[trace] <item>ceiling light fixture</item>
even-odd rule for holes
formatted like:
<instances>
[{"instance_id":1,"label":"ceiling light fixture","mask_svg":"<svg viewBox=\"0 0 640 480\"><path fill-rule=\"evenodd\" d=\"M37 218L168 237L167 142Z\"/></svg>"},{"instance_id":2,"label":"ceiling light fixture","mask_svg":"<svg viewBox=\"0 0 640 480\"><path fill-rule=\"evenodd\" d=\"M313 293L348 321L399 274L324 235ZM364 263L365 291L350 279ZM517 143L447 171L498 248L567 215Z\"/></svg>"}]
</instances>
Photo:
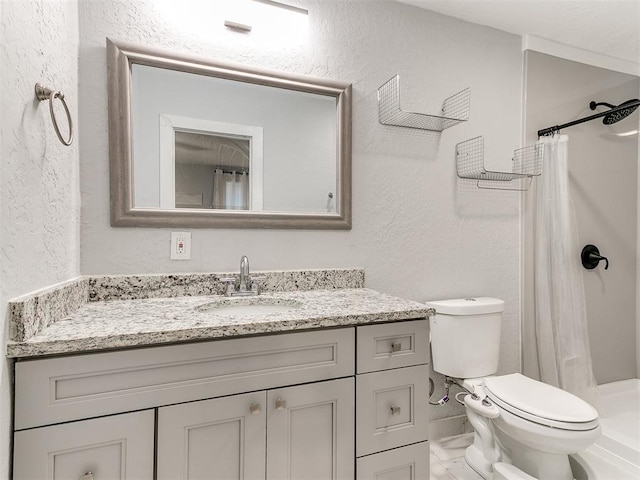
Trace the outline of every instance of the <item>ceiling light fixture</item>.
<instances>
[{"instance_id":1,"label":"ceiling light fixture","mask_svg":"<svg viewBox=\"0 0 640 480\"><path fill-rule=\"evenodd\" d=\"M292 3L270 0L225 0L228 7L223 18L225 27L230 31L244 34L254 42L267 48L284 46L290 48L301 45L305 42L308 36L308 29L309 11Z\"/></svg>"},{"instance_id":2,"label":"ceiling light fixture","mask_svg":"<svg viewBox=\"0 0 640 480\"><path fill-rule=\"evenodd\" d=\"M252 26L228 20L225 20L224 23L225 27L243 33L247 33L251 32L252 28Z\"/></svg>"}]
</instances>

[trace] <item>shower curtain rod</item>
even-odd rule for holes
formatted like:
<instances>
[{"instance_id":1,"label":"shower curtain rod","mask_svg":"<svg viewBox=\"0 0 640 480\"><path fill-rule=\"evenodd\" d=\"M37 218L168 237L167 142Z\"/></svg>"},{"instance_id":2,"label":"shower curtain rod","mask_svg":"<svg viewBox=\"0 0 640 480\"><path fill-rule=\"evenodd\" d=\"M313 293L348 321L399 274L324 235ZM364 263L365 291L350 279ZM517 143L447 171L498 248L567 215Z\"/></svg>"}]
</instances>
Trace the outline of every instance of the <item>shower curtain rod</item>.
<instances>
[{"instance_id":1,"label":"shower curtain rod","mask_svg":"<svg viewBox=\"0 0 640 480\"><path fill-rule=\"evenodd\" d=\"M640 100L635 102L621 105L606 111L602 112L570 122L560 125L558 125L539 130L537 133L538 137L544 136L555 133L562 129L583 123L589 121L614 113L628 109L634 107L640 106Z\"/></svg>"}]
</instances>

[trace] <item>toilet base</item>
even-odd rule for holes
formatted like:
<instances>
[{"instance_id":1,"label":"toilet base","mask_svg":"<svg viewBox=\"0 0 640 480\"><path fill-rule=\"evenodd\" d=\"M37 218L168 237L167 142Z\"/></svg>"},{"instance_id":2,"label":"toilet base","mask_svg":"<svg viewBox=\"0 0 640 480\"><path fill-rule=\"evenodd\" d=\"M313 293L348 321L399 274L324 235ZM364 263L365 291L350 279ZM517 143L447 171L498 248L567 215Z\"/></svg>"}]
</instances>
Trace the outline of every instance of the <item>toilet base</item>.
<instances>
[{"instance_id":1,"label":"toilet base","mask_svg":"<svg viewBox=\"0 0 640 480\"><path fill-rule=\"evenodd\" d=\"M513 465L534 478L548 480L573 480L574 478L569 461L569 457L567 453L549 453L533 447L530 443L526 444L522 440L525 436L526 432L521 430L508 432L508 425L501 420L494 423L494 432L496 441L500 449L502 461ZM515 435L520 434L520 439Z\"/></svg>"},{"instance_id":2,"label":"toilet base","mask_svg":"<svg viewBox=\"0 0 640 480\"><path fill-rule=\"evenodd\" d=\"M492 480L538 480L522 471L513 465L500 462L494 465L494 475Z\"/></svg>"},{"instance_id":3,"label":"toilet base","mask_svg":"<svg viewBox=\"0 0 640 480\"><path fill-rule=\"evenodd\" d=\"M490 464L486 460L481 450L475 443L477 439L477 434L474 434L474 443L465 449L465 459L468 465L485 480L492 480L493 476L493 470Z\"/></svg>"},{"instance_id":4,"label":"toilet base","mask_svg":"<svg viewBox=\"0 0 640 480\"><path fill-rule=\"evenodd\" d=\"M474 432L474 443L465 449L465 461L476 473L486 480L493 480L505 478L517 480L524 479L565 480L573 480L574 476L570 467L568 455L558 454L550 454L534 450L511 438L507 444L503 443L505 439L501 434L496 437L500 452L499 458L495 460L505 462L501 465L510 465L503 468L499 475L495 473L494 464L487 460L482 447L483 443L477 432ZM517 471L519 475L515 475L513 471Z\"/></svg>"},{"instance_id":5,"label":"toilet base","mask_svg":"<svg viewBox=\"0 0 640 480\"><path fill-rule=\"evenodd\" d=\"M541 452L532 450L521 446L515 447L513 440L512 440L510 452L511 462L513 465L534 478L548 480L573 480L574 476L571 469L568 455L558 454L548 454Z\"/></svg>"}]
</instances>

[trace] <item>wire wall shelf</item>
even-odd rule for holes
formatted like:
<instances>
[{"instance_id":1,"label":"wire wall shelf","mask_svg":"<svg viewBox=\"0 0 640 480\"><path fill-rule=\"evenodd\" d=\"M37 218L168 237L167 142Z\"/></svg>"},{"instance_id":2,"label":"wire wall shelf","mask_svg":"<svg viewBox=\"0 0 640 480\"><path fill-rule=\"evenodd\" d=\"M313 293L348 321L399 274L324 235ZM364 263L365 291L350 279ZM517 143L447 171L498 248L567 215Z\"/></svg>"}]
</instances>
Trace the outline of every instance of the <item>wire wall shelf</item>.
<instances>
[{"instance_id":1,"label":"wire wall shelf","mask_svg":"<svg viewBox=\"0 0 640 480\"><path fill-rule=\"evenodd\" d=\"M440 132L448 128L468 120L470 108L470 89L468 88L446 99L442 106L442 115L432 115L410 112L402 110L400 104L399 81L399 75L396 75L378 89L379 120L380 124Z\"/></svg>"},{"instance_id":2,"label":"wire wall shelf","mask_svg":"<svg viewBox=\"0 0 640 480\"><path fill-rule=\"evenodd\" d=\"M515 150L512 159L512 172L495 171L486 169L484 163L484 138L481 136L461 142L456 145L456 156L457 174L459 178L477 180L477 188L522 191L529 189L533 177L541 175L543 166L544 149L541 142Z\"/></svg>"}]
</instances>

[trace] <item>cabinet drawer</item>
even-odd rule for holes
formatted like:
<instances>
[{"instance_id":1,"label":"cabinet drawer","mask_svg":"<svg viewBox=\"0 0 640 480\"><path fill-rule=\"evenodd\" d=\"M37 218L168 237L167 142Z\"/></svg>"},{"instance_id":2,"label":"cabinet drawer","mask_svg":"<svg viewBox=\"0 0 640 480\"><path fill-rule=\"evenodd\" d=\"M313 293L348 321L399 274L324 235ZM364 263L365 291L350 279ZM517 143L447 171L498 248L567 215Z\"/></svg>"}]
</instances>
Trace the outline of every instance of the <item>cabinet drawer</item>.
<instances>
[{"instance_id":1,"label":"cabinet drawer","mask_svg":"<svg viewBox=\"0 0 640 480\"><path fill-rule=\"evenodd\" d=\"M428 319L423 320L400 322L386 324L362 326L357 328L357 373L363 373L402 367L424 364L428 363L429 355Z\"/></svg>"},{"instance_id":2,"label":"cabinet drawer","mask_svg":"<svg viewBox=\"0 0 640 480\"><path fill-rule=\"evenodd\" d=\"M428 442L420 443L364 457L357 459L357 480L408 480L429 479L429 465L430 455Z\"/></svg>"},{"instance_id":3,"label":"cabinet drawer","mask_svg":"<svg viewBox=\"0 0 640 480\"><path fill-rule=\"evenodd\" d=\"M428 440L429 417L428 412L428 365L417 366L359 375L356 378L356 455L362 456L410 444Z\"/></svg>"},{"instance_id":4,"label":"cabinet drawer","mask_svg":"<svg viewBox=\"0 0 640 480\"><path fill-rule=\"evenodd\" d=\"M144 411L27 430L14 433L14 480L60 480L88 478L122 480L152 480L154 470L154 430L155 416L153 410Z\"/></svg>"},{"instance_id":5,"label":"cabinet drawer","mask_svg":"<svg viewBox=\"0 0 640 480\"><path fill-rule=\"evenodd\" d=\"M15 422L16 430L61 422L220 396L288 385L354 375L354 328L339 329L225 340L114 352L25 361L16 363Z\"/></svg>"}]
</instances>

